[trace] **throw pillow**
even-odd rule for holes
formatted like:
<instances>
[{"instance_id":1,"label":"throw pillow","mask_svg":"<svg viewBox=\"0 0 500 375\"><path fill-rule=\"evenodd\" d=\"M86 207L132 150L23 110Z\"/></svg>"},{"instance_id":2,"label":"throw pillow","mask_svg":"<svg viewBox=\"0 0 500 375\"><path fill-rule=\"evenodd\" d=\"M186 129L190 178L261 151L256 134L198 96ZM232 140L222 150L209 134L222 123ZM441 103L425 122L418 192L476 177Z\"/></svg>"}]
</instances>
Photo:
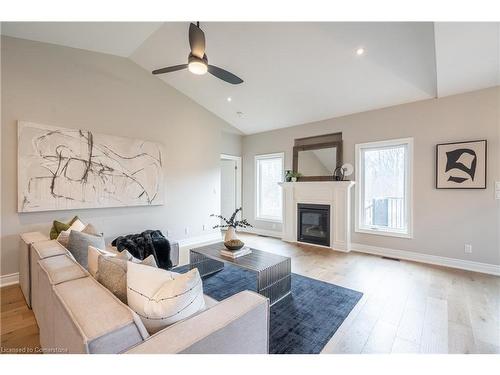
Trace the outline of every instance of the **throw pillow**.
<instances>
[{"instance_id":1,"label":"throw pillow","mask_svg":"<svg viewBox=\"0 0 500 375\"><path fill-rule=\"evenodd\" d=\"M128 260L119 257L119 255L114 257L99 255L98 258L98 267L96 275L96 280L109 290L124 303L127 304L127 276ZM141 264L152 267L157 267L153 257L149 255Z\"/></svg>"},{"instance_id":2,"label":"throw pillow","mask_svg":"<svg viewBox=\"0 0 500 375\"><path fill-rule=\"evenodd\" d=\"M117 255L117 256L132 262L134 263L152 265L154 264L154 267L158 267L157 264L156 260L153 254L150 255L143 260L139 260L141 259L134 257L128 250L124 250Z\"/></svg>"},{"instance_id":3,"label":"throw pillow","mask_svg":"<svg viewBox=\"0 0 500 375\"><path fill-rule=\"evenodd\" d=\"M110 257L115 257L118 259L120 259L150 266L157 268L158 267L155 259L153 255L148 256L147 258L141 261L141 260L134 257L126 250L125 250L120 253L111 252L107 250L100 249L93 246L88 246L88 271L93 277L97 279L96 275L98 270L98 262L99 256Z\"/></svg>"},{"instance_id":4,"label":"throw pillow","mask_svg":"<svg viewBox=\"0 0 500 375\"><path fill-rule=\"evenodd\" d=\"M86 226L81 220L77 218L71 225L69 228L69 230L75 230L80 232L84 230Z\"/></svg>"},{"instance_id":5,"label":"throw pillow","mask_svg":"<svg viewBox=\"0 0 500 375\"><path fill-rule=\"evenodd\" d=\"M158 268L147 267L143 265L129 262L127 276L127 294L128 304L140 317L149 333L152 334L174 323L187 318L205 308L202 283L198 270L194 269L184 274L179 274Z\"/></svg>"},{"instance_id":6,"label":"throw pillow","mask_svg":"<svg viewBox=\"0 0 500 375\"><path fill-rule=\"evenodd\" d=\"M75 216L76 219L73 224L71 224L67 230L64 230L60 232L57 238L57 241L62 245L67 248L68 247L69 235L70 231L74 230L79 231L86 233L93 234L97 235L98 233L95 232L95 228L90 224L86 225L86 226L76 217ZM63 227L59 224L58 225L59 227ZM87 231L85 230L89 227Z\"/></svg>"},{"instance_id":7,"label":"throw pillow","mask_svg":"<svg viewBox=\"0 0 500 375\"><path fill-rule=\"evenodd\" d=\"M65 223L55 220L53 221L53 225L50 231L50 235L49 236L51 240L57 239L57 238L62 230L68 230L71 225L77 220L78 220L78 216L75 216L69 223Z\"/></svg>"},{"instance_id":8,"label":"throw pillow","mask_svg":"<svg viewBox=\"0 0 500 375\"><path fill-rule=\"evenodd\" d=\"M93 246L88 246L88 270L91 275L95 278L97 273L98 267L98 259L100 255L110 257L114 257L118 255L119 254L115 253L105 250L100 249Z\"/></svg>"},{"instance_id":9,"label":"throw pillow","mask_svg":"<svg viewBox=\"0 0 500 375\"><path fill-rule=\"evenodd\" d=\"M68 247L69 235L71 230L69 229L67 230L61 231L57 238L57 240L60 244L66 248Z\"/></svg>"},{"instance_id":10,"label":"throw pillow","mask_svg":"<svg viewBox=\"0 0 500 375\"><path fill-rule=\"evenodd\" d=\"M98 235L103 233L98 233L96 229L93 225L89 223L81 230L81 232L89 234Z\"/></svg>"},{"instance_id":11,"label":"throw pillow","mask_svg":"<svg viewBox=\"0 0 500 375\"><path fill-rule=\"evenodd\" d=\"M104 237L100 236L97 236L76 231L72 230L69 235L68 245L68 249L73 255L79 264L83 266L86 270L88 267L88 247L91 246L101 249L105 247Z\"/></svg>"}]
</instances>

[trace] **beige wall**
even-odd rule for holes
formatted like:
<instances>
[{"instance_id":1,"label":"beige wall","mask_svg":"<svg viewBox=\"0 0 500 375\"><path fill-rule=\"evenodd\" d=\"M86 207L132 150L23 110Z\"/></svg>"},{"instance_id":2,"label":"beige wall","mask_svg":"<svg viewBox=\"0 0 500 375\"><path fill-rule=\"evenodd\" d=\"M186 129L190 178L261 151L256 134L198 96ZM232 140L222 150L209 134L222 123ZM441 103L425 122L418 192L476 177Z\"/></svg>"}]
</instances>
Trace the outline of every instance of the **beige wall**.
<instances>
[{"instance_id":1,"label":"beige wall","mask_svg":"<svg viewBox=\"0 0 500 375\"><path fill-rule=\"evenodd\" d=\"M1 86L2 104L1 127L1 186L1 275L16 273L18 268L17 247L18 233L39 230L47 233L53 219L66 220L77 214L85 221L94 223L109 240L119 235L156 227L176 239L209 234L212 222L208 215L219 211L220 168L219 163L220 153L241 153L241 136L226 132L237 132L225 122L129 60L109 55L18 39L2 37L1 74L3 79ZM166 149L165 178L166 193L164 206L75 210L17 214L17 119L70 128L83 128L99 132L161 142Z\"/></svg>"},{"instance_id":2,"label":"beige wall","mask_svg":"<svg viewBox=\"0 0 500 375\"><path fill-rule=\"evenodd\" d=\"M222 147L223 153L230 155L237 156L242 156L242 136L240 132L235 132L223 131L222 134Z\"/></svg>"},{"instance_id":3,"label":"beige wall","mask_svg":"<svg viewBox=\"0 0 500 375\"><path fill-rule=\"evenodd\" d=\"M285 152L285 169L292 169L292 146L295 138L338 132L343 132L343 161L355 164L355 144L359 143L407 137L414 137L414 239L406 239L356 233L352 221L353 242L362 244L493 264L500 264L500 202L494 199L494 182L500 180L499 149L500 135L498 115L499 87L439 99L422 101L293 127L243 137L243 203L244 215L260 229L281 230L281 226L254 220L254 156L263 153ZM435 190L435 145L439 143L478 139L488 139L487 190ZM464 254L464 244L472 244L473 254Z\"/></svg>"}]
</instances>

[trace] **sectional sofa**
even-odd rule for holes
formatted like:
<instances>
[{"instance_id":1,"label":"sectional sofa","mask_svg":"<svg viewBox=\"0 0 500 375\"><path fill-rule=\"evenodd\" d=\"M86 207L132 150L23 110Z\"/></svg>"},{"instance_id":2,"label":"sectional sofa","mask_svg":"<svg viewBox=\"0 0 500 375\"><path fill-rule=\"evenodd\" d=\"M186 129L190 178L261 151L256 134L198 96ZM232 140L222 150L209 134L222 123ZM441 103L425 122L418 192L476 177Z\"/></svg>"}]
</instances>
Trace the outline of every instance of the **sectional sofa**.
<instances>
[{"instance_id":1,"label":"sectional sofa","mask_svg":"<svg viewBox=\"0 0 500 375\"><path fill-rule=\"evenodd\" d=\"M48 240L42 233L32 232L21 235L19 251L20 265L20 285L27 302L33 311L39 327L41 349L47 353L210 353L216 354L233 353L267 353L269 332L269 303L267 299L256 293L249 291L241 292L219 302L205 295L206 308L193 316L169 326L153 335L149 335L138 315L93 278L87 271L76 262L67 249L55 240ZM177 265L178 259L178 245L173 257Z\"/></svg>"}]
</instances>

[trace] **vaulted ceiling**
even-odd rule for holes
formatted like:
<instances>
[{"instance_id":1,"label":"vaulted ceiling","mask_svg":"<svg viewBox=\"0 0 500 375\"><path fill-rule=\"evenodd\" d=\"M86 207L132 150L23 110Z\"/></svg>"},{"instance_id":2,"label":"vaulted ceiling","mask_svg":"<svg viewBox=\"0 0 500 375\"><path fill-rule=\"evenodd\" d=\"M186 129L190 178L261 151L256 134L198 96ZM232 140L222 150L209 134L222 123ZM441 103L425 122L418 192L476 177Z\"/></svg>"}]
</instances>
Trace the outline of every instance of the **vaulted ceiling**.
<instances>
[{"instance_id":1,"label":"vaulted ceiling","mask_svg":"<svg viewBox=\"0 0 500 375\"><path fill-rule=\"evenodd\" d=\"M243 132L248 134L310 122L393 105L460 93L500 85L500 23L448 23L410 22L344 23L340 22L318 23L227 23L200 23L208 41L206 51L210 63L229 70L246 81L240 85L230 85L210 75L196 76L185 70L157 76ZM186 63L189 51L188 36L188 22L148 23L2 23L2 34L127 57L149 71L162 67ZM356 53L360 47L365 51L361 56Z\"/></svg>"}]
</instances>

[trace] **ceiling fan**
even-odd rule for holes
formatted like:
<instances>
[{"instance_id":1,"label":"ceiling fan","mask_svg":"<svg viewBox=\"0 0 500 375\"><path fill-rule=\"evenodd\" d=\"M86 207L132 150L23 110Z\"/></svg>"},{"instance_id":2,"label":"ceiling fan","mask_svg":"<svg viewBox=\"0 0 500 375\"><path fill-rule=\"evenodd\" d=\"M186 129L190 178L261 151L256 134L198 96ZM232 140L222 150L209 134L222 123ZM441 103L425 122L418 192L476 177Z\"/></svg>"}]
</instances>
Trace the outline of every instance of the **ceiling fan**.
<instances>
[{"instance_id":1,"label":"ceiling fan","mask_svg":"<svg viewBox=\"0 0 500 375\"><path fill-rule=\"evenodd\" d=\"M243 80L235 75L223 69L213 65L209 65L207 56L205 53L205 37L204 33L199 26L199 22L196 23L198 24L190 23L189 30L189 42L191 51L188 57L188 63L186 64L177 65L154 70L151 74L162 74L182 70L187 68L192 74L202 75L208 72L220 79L231 84L239 84L243 82Z\"/></svg>"}]
</instances>

